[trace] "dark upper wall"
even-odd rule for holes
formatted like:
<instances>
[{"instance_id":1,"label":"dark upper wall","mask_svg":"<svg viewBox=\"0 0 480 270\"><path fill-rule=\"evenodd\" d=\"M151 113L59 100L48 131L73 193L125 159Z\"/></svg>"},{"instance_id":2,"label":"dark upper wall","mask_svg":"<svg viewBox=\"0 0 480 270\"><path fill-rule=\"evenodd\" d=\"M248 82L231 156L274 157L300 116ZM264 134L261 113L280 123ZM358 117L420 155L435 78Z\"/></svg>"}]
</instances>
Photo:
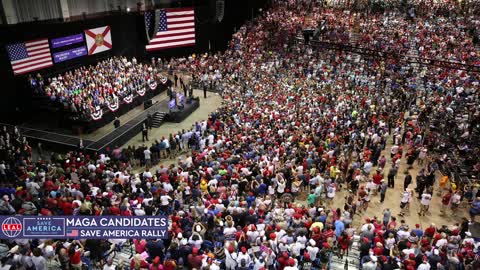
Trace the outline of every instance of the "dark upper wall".
<instances>
[{"instance_id":1,"label":"dark upper wall","mask_svg":"<svg viewBox=\"0 0 480 270\"><path fill-rule=\"evenodd\" d=\"M113 14L105 17L71 22L40 22L12 25L0 25L0 75L1 86L0 111L0 121L13 120L17 108L27 113L31 113L30 106L31 95L30 90L27 86L25 76L13 76L13 74L5 47L6 44L26 41L39 38L54 38L81 33L86 29L107 25L111 26L113 49L105 52L90 56L86 56L56 64L52 67L38 71L43 74L54 74L85 65L92 64L114 55L134 56L141 60L148 59L152 57L166 57L186 55L193 53L208 52L209 40L212 51L224 50L234 31L247 20L259 13L258 9L265 6L268 0L225 0L225 12L224 19L220 23L215 20L216 0L193 0L181 2L181 6L194 6L196 15L196 46L146 53L145 46L147 41L144 26L143 15L134 13Z\"/></svg>"}]
</instances>

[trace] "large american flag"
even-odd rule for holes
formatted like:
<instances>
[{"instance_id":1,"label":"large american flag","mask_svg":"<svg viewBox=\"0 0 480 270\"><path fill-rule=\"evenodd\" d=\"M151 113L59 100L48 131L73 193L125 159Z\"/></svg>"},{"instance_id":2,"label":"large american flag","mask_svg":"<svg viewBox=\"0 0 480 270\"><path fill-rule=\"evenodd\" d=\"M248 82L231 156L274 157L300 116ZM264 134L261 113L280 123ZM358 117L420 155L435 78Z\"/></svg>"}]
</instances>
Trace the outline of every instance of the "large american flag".
<instances>
[{"instance_id":1,"label":"large american flag","mask_svg":"<svg viewBox=\"0 0 480 270\"><path fill-rule=\"evenodd\" d=\"M53 65L52 58L50 52L49 44L48 39L43 39L33 40L25 42L6 45L6 47L10 60L14 74L17 75L31 72L37 70L49 67Z\"/></svg>"},{"instance_id":2,"label":"large american flag","mask_svg":"<svg viewBox=\"0 0 480 270\"><path fill-rule=\"evenodd\" d=\"M146 47L146 51L152 51L170 48L187 46L191 46L195 45L195 23L194 8L177 8L175 9L164 9L160 10L158 25L158 31L153 39L151 39Z\"/></svg>"}]
</instances>

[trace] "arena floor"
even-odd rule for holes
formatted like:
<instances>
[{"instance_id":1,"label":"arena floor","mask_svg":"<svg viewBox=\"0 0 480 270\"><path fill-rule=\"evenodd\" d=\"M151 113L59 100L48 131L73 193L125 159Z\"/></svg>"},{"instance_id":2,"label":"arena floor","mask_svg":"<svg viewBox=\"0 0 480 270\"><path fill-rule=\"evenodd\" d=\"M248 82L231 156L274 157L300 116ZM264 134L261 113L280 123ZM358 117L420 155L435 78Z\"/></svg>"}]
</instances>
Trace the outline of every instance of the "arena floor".
<instances>
[{"instance_id":1,"label":"arena floor","mask_svg":"<svg viewBox=\"0 0 480 270\"><path fill-rule=\"evenodd\" d=\"M420 224L422 228L426 228L432 223L439 227L442 225L453 225L462 221L462 217L468 217L467 206L462 204L456 216L452 216L452 212L449 208L446 215L441 215L441 198L438 194L439 189L438 182L435 186L434 194L429 211L425 216L419 216L420 203L417 198L418 194L414 194L414 198L409 209L403 218L398 215L400 211L400 202L406 167L407 169L406 159L403 158L395 180L395 189L389 188L384 202L380 204L380 195L373 196L367 211L356 216L353 220L353 225L357 227L361 226L364 222L366 218L372 218L376 215L381 221L383 209L389 208L393 216L397 217L398 224L402 219L412 227L416 224ZM201 97L200 102L200 107L191 115L187 119L180 123L165 123L159 128L151 130L149 134L150 142L142 142L142 136L139 134L130 140L124 147L130 145L140 146L144 144L147 145L156 138L160 138L165 137L182 129L191 128L196 121L201 121L205 120L208 114L216 110L221 104L222 100L220 96L208 91L206 100L203 97L203 91L195 90L194 95ZM344 188L337 193L332 208L343 208L345 201L345 197L348 191ZM389 152L392 141L389 139L386 149L382 152L388 160L384 170L385 178L391 166ZM409 187L414 190L416 184L415 180L420 168L416 162L410 171L413 178L412 183ZM178 161L184 155L180 155L174 160L164 160L152 169L152 172L161 165L169 165ZM298 197L297 203L306 204L306 191ZM135 172L143 172L143 168L137 168ZM438 181L441 175L437 175L436 180Z\"/></svg>"}]
</instances>

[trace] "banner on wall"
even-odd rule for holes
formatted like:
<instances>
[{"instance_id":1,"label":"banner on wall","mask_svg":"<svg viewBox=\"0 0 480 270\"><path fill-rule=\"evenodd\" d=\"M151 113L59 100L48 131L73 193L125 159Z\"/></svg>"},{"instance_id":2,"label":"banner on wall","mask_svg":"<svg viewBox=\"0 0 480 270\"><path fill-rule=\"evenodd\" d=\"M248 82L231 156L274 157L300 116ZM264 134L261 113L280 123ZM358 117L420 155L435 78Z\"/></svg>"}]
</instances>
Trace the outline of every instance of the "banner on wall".
<instances>
[{"instance_id":1,"label":"banner on wall","mask_svg":"<svg viewBox=\"0 0 480 270\"><path fill-rule=\"evenodd\" d=\"M86 55L87 55L87 50L85 46L80 47L59 52L53 53L54 62L57 63L58 63L72 59Z\"/></svg>"},{"instance_id":2,"label":"banner on wall","mask_svg":"<svg viewBox=\"0 0 480 270\"><path fill-rule=\"evenodd\" d=\"M82 43L84 41L84 37L83 34L78 34L74 35L63 37L52 39L51 40L51 46L53 49L65 46L67 46L78 43Z\"/></svg>"},{"instance_id":3,"label":"banner on wall","mask_svg":"<svg viewBox=\"0 0 480 270\"><path fill-rule=\"evenodd\" d=\"M88 55L91 55L109 50L112 48L112 44L111 31L110 26L103 26L105 27L100 27L92 29L85 30L85 36L87 44Z\"/></svg>"}]
</instances>

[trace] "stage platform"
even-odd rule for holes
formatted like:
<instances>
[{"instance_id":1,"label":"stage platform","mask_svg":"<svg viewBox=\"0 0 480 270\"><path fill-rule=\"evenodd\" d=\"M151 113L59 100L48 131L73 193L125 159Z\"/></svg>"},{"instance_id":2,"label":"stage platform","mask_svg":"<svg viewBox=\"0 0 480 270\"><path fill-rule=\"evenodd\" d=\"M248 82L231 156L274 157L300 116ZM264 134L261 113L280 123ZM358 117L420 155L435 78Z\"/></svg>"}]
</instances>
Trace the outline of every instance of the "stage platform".
<instances>
[{"instance_id":1,"label":"stage platform","mask_svg":"<svg viewBox=\"0 0 480 270\"><path fill-rule=\"evenodd\" d=\"M46 128L41 128L41 123L29 124L20 125L17 127L33 146L39 142L49 149L62 152L77 149L81 138L83 139L83 144L87 152L92 153L96 153L101 152L108 148L112 149L118 146L122 146L142 130L142 125L149 115L160 117L165 121L180 123L200 106L199 98L188 99L183 109L178 109L170 110L168 105L169 101L165 96L163 100L156 100L152 106L143 111L143 105L139 106L123 117L128 117L128 121L122 123L119 128L104 128L102 133L87 134L76 136L61 128L56 129L46 123ZM109 127L113 127L113 123L108 123Z\"/></svg>"},{"instance_id":2,"label":"stage platform","mask_svg":"<svg viewBox=\"0 0 480 270\"><path fill-rule=\"evenodd\" d=\"M176 109L169 111L169 112L166 118L167 121L176 123L180 123L196 110L199 106L200 105L199 98L195 98L197 99L192 99L190 103L186 104L185 104L184 108L180 109Z\"/></svg>"},{"instance_id":3,"label":"stage platform","mask_svg":"<svg viewBox=\"0 0 480 270\"><path fill-rule=\"evenodd\" d=\"M30 127L38 125L38 119L40 114L44 120L46 117L51 122L46 126L51 126L55 129L63 129L68 131L63 133L69 133L73 135L90 134L112 122L117 117L121 117L137 107L140 106L150 99L154 99L166 91L167 86L163 84L158 84L153 90L147 86L144 88L148 89L143 96L136 95L130 103L126 103L123 99L120 99L118 108L114 111L112 111L106 107L102 108L102 117L94 121L91 117L83 118L78 118L78 116L70 111L60 107L58 103L51 102L46 96L38 97L34 97L32 104L34 111L39 115L34 115L28 125ZM41 120L39 125L45 125Z\"/></svg>"}]
</instances>

